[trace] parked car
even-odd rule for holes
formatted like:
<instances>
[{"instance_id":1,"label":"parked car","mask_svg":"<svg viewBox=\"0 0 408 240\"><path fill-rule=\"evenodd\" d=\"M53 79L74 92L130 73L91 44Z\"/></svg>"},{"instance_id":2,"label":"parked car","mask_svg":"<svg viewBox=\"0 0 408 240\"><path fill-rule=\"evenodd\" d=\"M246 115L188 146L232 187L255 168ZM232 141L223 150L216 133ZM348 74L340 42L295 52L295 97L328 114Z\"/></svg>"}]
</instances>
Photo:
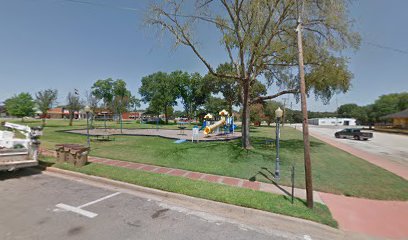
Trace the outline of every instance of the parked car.
<instances>
[{"instance_id":1,"label":"parked car","mask_svg":"<svg viewBox=\"0 0 408 240\"><path fill-rule=\"evenodd\" d=\"M346 128L348 129L344 129L335 133L335 137L338 138L351 138L357 140L368 140L369 138L373 138L373 133L369 132L364 132L360 130L362 129L352 128Z\"/></svg>"}]
</instances>

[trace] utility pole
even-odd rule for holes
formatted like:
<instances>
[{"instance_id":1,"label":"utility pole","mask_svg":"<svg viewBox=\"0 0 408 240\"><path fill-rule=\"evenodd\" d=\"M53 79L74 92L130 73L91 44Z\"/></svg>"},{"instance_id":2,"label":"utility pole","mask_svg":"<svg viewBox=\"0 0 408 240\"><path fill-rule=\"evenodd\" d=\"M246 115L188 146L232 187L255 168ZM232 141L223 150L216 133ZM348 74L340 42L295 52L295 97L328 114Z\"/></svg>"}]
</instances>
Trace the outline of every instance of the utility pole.
<instances>
[{"instance_id":1,"label":"utility pole","mask_svg":"<svg viewBox=\"0 0 408 240\"><path fill-rule=\"evenodd\" d=\"M302 125L303 134L304 150L304 155L305 175L307 206L309 208L313 208L313 197L312 174L310 152L309 132L308 125L308 116L306 98L306 91L304 71L303 51L302 40L302 23L301 19L302 11L298 17L298 25L296 29L298 46L299 64L300 89L301 99L301 108L303 116Z\"/></svg>"}]
</instances>

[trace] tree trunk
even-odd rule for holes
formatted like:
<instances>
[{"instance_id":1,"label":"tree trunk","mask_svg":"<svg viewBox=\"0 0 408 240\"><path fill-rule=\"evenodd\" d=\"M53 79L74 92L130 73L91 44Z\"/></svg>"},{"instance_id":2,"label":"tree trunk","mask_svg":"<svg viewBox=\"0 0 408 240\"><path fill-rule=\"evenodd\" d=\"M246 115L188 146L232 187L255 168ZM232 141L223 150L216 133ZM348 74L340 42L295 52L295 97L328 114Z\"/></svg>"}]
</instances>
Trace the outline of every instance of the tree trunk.
<instances>
[{"instance_id":1,"label":"tree trunk","mask_svg":"<svg viewBox=\"0 0 408 240\"><path fill-rule=\"evenodd\" d=\"M250 119L249 92L249 81L245 81L243 84L243 107L242 126L242 147L245 149L251 149L252 147L250 143L249 134L250 123Z\"/></svg>"},{"instance_id":2,"label":"tree trunk","mask_svg":"<svg viewBox=\"0 0 408 240\"><path fill-rule=\"evenodd\" d=\"M44 120L46 120L44 115L43 114L42 121L42 126L44 127L46 125L46 121Z\"/></svg>"},{"instance_id":3,"label":"tree trunk","mask_svg":"<svg viewBox=\"0 0 408 240\"><path fill-rule=\"evenodd\" d=\"M233 112L232 106L232 102L229 102L228 105L228 111L230 115L231 117Z\"/></svg>"},{"instance_id":4,"label":"tree trunk","mask_svg":"<svg viewBox=\"0 0 408 240\"><path fill-rule=\"evenodd\" d=\"M69 126L72 126L73 124L73 115L74 114L70 113Z\"/></svg>"},{"instance_id":5,"label":"tree trunk","mask_svg":"<svg viewBox=\"0 0 408 240\"><path fill-rule=\"evenodd\" d=\"M168 123L168 119L167 110L167 106L164 107L165 122L166 126Z\"/></svg>"}]
</instances>

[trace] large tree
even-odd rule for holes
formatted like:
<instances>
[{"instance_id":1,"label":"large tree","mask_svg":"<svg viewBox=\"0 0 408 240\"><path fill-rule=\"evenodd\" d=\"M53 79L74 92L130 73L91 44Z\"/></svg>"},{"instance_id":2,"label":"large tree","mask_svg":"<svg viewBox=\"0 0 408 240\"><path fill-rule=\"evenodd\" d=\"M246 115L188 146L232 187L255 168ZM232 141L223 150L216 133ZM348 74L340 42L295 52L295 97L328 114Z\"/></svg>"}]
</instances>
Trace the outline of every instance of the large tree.
<instances>
[{"instance_id":1,"label":"large tree","mask_svg":"<svg viewBox=\"0 0 408 240\"><path fill-rule=\"evenodd\" d=\"M42 113L42 125L45 126L45 120L47 116L48 111L56 101L57 99L57 93L58 93L56 89L45 89L47 90L40 91L36 93L36 97L35 102L38 108Z\"/></svg>"},{"instance_id":2,"label":"large tree","mask_svg":"<svg viewBox=\"0 0 408 240\"><path fill-rule=\"evenodd\" d=\"M275 112L279 107L283 108L283 104L282 104L279 102L275 101L271 100L273 101L266 101L263 108L264 110L265 119L269 127L272 122L275 122L276 119ZM285 109L284 115L286 115L286 111Z\"/></svg>"},{"instance_id":3,"label":"large tree","mask_svg":"<svg viewBox=\"0 0 408 240\"><path fill-rule=\"evenodd\" d=\"M210 87L208 83L199 73L195 73L189 74L186 72L178 71L170 73L170 77L174 78L174 82L177 84L179 91L179 96L183 105L185 113L187 114L187 117L192 118L200 106L202 106L211 94Z\"/></svg>"},{"instance_id":4,"label":"large tree","mask_svg":"<svg viewBox=\"0 0 408 240\"><path fill-rule=\"evenodd\" d=\"M360 122L358 123L366 123L368 120L368 116L365 107L358 106L357 104L342 104L337 110L337 116L340 117L349 117L354 118Z\"/></svg>"},{"instance_id":5,"label":"large tree","mask_svg":"<svg viewBox=\"0 0 408 240\"><path fill-rule=\"evenodd\" d=\"M236 79L228 78L218 77L210 73L208 73L205 77L208 83L210 91L215 94L222 94L224 98L228 105L227 109L231 114L233 111L233 106L237 106L241 105L243 100L241 94L241 87L239 83ZM267 90L264 84L257 80L255 80L251 88L250 93L250 97L254 98L258 96L266 94ZM229 63L224 63L217 66L216 72L222 74L233 74L235 71L233 65Z\"/></svg>"},{"instance_id":6,"label":"large tree","mask_svg":"<svg viewBox=\"0 0 408 240\"><path fill-rule=\"evenodd\" d=\"M240 0L196 0L194 4L179 0L163 0L163 3L151 4L150 11L147 15L147 23L155 25L171 34L174 38L177 45L183 45L189 47L208 69L211 74L226 79L234 79L240 84L243 111L242 144L243 148L250 148L249 133L249 118L250 104L277 97L286 94L299 94L299 83L297 75L298 56L296 28L299 10L299 6L295 0L254 0L250 1ZM350 47L357 48L359 44L359 35L351 31L351 21L347 14L348 0L333 1L323 0L304 0L302 5L303 13L302 19L305 32L303 41L304 49L304 61L306 73L307 90L326 101L337 91L347 91L350 85L351 74L347 68L347 60L335 53ZM217 72L199 47L199 42L195 37L193 28L197 22L205 22L206 27L211 26L218 30L221 43L234 69L233 73L224 74ZM272 95L251 97L250 93L254 83L261 77L265 78L268 86L274 86L271 90Z\"/></svg>"},{"instance_id":7,"label":"large tree","mask_svg":"<svg viewBox=\"0 0 408 240\"><path fill-rule=\"evenodd\" d=\"M226 101L225 99L220 98L212 96L210 96L206 101L204 104L205 113L210 113L214 115L215 116L217 116L219 112L223 109L228 109L229 105Z\"/></svg>"},{"instance_id":8,"label":"large tree","mask_svg":"<svg viewBox=\"0 0 408 240\"><path fill-rule=\"evenodd\" d=\"M104 106L105 109L111 109L112 107L112 103L114 99L114 95L113 90L114 81L111 77L103 80L97 80L93 85L91 88L91 92L93 96L94 96L98 99L102 99Z\"/></svg>"},{"instance_id":9,"label":"large tree","mask_svg":"<svg viewBox=\"0 0 408 240\"><path fill-rule=\"evenodd\" d=\"M400 93L394 93L380 96L374 103L371 107L371 117L372 115L374 121L380 121L383 116L401 111L402 111L408 108L408 92L404 92Z\"/></svg>"},{"instance_id":10,"label":"large tree","mask_svg":"<svg viewBox=\"0 0 408 240\"><path fill-rule=\"evenodd\" d=\"M23 117L31 116L35 113L34 108L35 104L32 97L29 93L21 93L19 94L14 96L4 101L6 110L9 115L17 117L24 119Z\"/></svg>"},{"instance_id":11,"label":"large tree","mask_svg":"<svg viewBox=\"0 0 408 240\"><path fill-rule=\"evenodd\" d=\"M114 81L113 84L112 92L114 97L113 96L112 107L113 109L117 115L120 123L120 130L122 134L122 128L123 124L122 113L127 111L131 101L132 96L130 91L128 90L126 86L126 82L120 79Z\"/></svg>"},{"instance_id":12,"label":"large tree","mask_svg":"<svg viewBox=\"0 0 408 240\"><path fill-rule=\"evenodd\" d=\"M160 113L164 113L165 119L166 124L168 124L168 118L170 107L177 105L176 101L179 95L178 83L176 82L176 78L171 77L169 74L162 72L156 72L156 73L146 76L142 78L142 85L139 90L139 92L142 97L142 101L145 103L149 102L149 107L152 111Z\"/></svg>"},{"instance_id":13,"label":"large tree","mask_svg":"<svg viewBox=\"0 0 408 240\"><path fill-rule=\"evenodd\" d=\"M67 96L67 103L65 107L68 110L69 114L69 126L72 126L75 113L75 112L79 112L79 111L83 106L79 97L77 94L70 92L69 92Z\"/></svg>"}]
</instances>

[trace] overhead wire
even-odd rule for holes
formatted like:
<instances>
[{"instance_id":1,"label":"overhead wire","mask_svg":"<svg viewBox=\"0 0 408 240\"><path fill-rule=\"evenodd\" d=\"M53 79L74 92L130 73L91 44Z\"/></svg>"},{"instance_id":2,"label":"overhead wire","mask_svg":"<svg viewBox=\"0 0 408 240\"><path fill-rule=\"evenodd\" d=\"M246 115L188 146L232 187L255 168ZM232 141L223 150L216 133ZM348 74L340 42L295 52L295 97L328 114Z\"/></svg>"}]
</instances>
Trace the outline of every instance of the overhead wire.
<instances>
[{"instance_id":1,"label":"overhead wire","mask_svg":"<svg viewBox=\"0 0 408 240\"><path fill-rule=\"evenodd\" d=\"M59 0L62 1L81 4L101 7L105 7L123 10L130 11L142 11L141 9L129 7L118 6L107 4L93 2L89 1L81 0ZM408 50L404 50L393 47L387 46L369 41L363 41L363 44L364 43L371 46L386 50L388 50L402 54L408 54ZM302 1L300 7L298 0L296 1L297 7L298 22L301 18L301 15L303 15L304 7L304 2Z\"/></svg>"}]
</instances>

